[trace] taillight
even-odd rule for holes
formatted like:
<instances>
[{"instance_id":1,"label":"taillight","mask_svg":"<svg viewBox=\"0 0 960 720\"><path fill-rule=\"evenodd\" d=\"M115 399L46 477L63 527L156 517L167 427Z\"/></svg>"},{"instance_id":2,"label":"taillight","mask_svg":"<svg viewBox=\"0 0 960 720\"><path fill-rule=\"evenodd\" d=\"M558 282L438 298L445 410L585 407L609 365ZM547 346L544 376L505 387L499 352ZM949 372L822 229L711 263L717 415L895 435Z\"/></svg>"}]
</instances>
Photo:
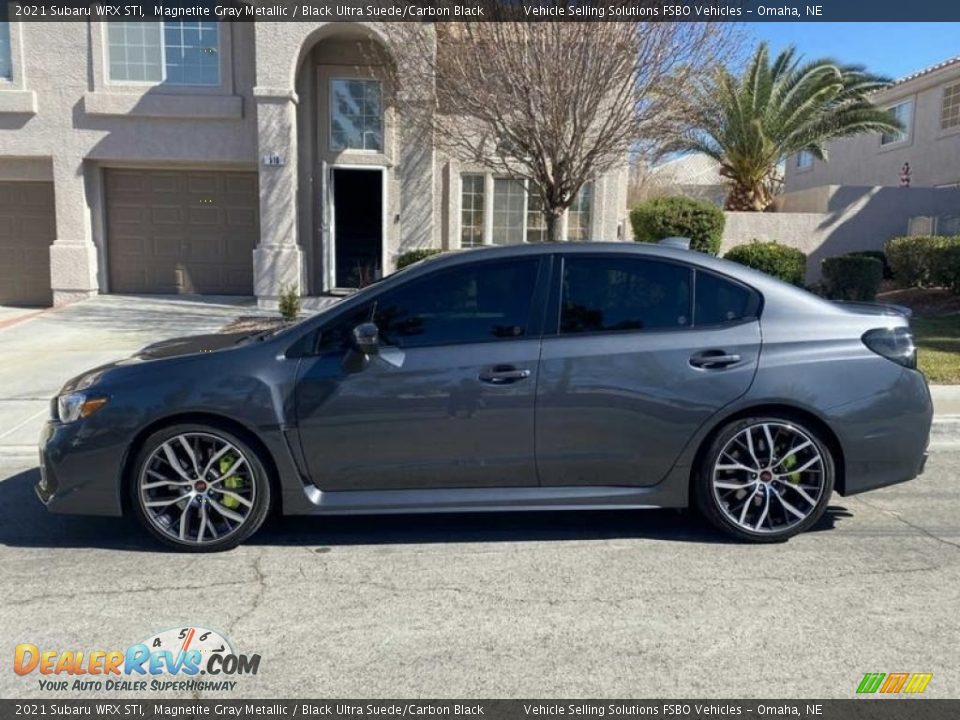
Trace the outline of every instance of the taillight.
<instances>
[{"instance_id":1,"label":"taillight","mask_svg":"<svg viewBox=\"0 0 960 720\"><path fill-rule=\"evenodd\" d=\"M896 363L908 368L917 369L917 353L913 335L909 327L897 327L895 328L880 328L871 330L862 335L862 340L866 347L872 351Z\"/></svg>"}]
</instances>

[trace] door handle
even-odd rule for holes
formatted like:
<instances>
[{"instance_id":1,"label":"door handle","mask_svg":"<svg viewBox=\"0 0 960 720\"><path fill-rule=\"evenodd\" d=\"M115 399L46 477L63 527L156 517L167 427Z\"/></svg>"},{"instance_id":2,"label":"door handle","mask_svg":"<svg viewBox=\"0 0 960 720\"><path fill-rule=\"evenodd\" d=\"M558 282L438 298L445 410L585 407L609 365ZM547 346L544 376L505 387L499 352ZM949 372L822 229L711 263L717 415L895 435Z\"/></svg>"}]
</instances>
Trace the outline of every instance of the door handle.
<instances>
[{"instance_id":1,"label":"door handle","mask_svg":"<svg viewBox=\"0 0 960 720\"><path fill-rule=\"evenodd\" d=\"M725 351L721 350L708 350L692 355L689 361L691 366L706 369L721 369L740 362L742 357L738 354L729 354Z\"/></svg>"},{"instance_id":2,"label":"door handle","mask_svg":"<svg viewBox=\"0 0 960 720\"><path fill-rule=\"evenodd\" d=\"M529 369L520 369L507 365L499 365L488 371L481 372L479 376L479 380L486 383L500 385L513 383L528 378L531 373Z\"/></svg>"}]
</instances>

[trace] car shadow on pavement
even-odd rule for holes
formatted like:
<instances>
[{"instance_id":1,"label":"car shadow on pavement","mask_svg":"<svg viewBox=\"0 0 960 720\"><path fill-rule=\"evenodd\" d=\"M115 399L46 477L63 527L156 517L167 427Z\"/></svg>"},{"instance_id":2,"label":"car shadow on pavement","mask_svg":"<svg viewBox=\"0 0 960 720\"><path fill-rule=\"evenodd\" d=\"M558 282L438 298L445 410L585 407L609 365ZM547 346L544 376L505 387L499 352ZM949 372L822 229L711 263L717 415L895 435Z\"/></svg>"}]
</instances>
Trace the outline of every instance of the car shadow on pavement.
<instances>
[{"instance_id":1,"label":"car shadow on pavement","mask_svg":"<svg viewBox=\"0 0 960 720\"><path fill-rule=\"evenodd\" d=\"M319 517L274 517L252 538L245 543L249 546L325 546L638 539L717 544L737 544L701 520L695 513L675 510L604 510L575 512L526 512ZM0 546L41 548L92 548L152 552L164 549L130 518L74 516L49 513L36 498L33 488L39 477L39 467L0 479ZM829 530L851 513L843 506L831 505L811 532Z\"/></svg>"}]
</instances>

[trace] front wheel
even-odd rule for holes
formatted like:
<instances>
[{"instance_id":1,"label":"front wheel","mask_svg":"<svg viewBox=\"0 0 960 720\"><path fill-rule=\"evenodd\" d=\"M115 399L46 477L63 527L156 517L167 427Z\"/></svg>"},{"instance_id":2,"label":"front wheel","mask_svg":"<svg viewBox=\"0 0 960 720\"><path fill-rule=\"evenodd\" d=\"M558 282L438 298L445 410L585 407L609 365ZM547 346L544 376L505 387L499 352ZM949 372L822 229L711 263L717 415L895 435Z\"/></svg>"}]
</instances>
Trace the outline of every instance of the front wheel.
<instances>
[{"instance_id":1,"label":"front wheel","mask_svg":"<svg viewBox=\"0 0 960 720\"><path fill-rule=\"evenodd\" d=\"M166 544L183 551L210 552L233 548L253 534L265 520L270 504L270 483L263 464L255 451L239 437L222 429L199 425L176 425L159 430L147 438L136 459L134 474L130 481L131 502L138 520L155 537Z\"/></svg>"},{"instance_id":2,"label":"front wheel","mask_svg":"<svg viewBox=\"0 0 960 720\"><path fill-rule=\"evenodd\" d=\"M812 527L824 513L834 486L835 468L832 454L817 432L790 417L758 417L741 419L730 423L719 432L704 455L694 482L695 499L700 510L712 524L737 539L755 542L774 542L783 541Z\"/></svg>"}]
</instances>

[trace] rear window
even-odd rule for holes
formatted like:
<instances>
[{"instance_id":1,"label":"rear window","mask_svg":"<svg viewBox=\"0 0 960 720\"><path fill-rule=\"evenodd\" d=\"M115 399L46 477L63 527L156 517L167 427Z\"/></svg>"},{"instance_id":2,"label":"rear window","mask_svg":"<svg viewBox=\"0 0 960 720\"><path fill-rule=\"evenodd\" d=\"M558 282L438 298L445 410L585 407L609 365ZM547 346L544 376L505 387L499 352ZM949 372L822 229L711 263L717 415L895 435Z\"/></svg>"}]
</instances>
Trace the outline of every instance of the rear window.
<instances>
[{"instance_id":1,"label":"rear window","mask_svg":"<svg viewBox=\"0 0 960 720\"><path fill-rule=\"evenodd\" d=\"M694 320L696 326L712 326L755 318L759 309L759 295L750 288L702 270L697 270L695 283Z\"/></svg>"}]
</instances>

